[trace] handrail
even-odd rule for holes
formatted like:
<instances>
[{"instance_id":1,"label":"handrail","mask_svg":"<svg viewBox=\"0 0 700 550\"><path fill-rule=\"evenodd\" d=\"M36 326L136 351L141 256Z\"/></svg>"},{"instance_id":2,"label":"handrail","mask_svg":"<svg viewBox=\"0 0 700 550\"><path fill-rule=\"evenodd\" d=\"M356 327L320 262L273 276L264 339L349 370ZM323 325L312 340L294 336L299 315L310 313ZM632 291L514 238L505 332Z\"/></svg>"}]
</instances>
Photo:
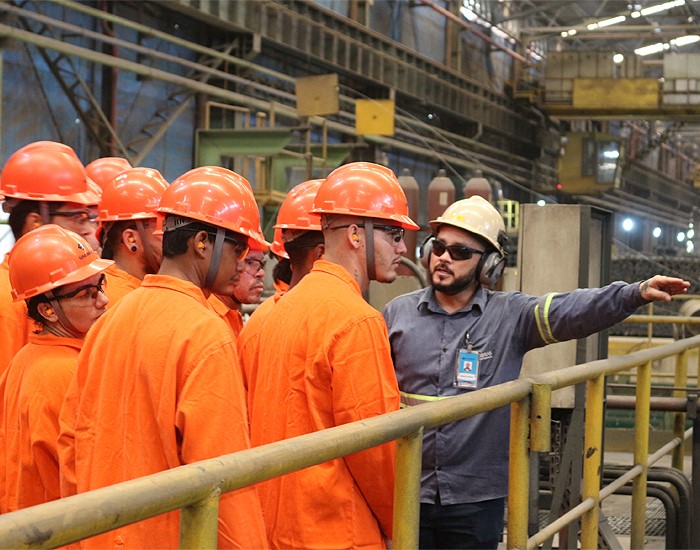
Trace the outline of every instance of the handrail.
<instances>
[{"instance_id":1,"label":"handrail","mask_svg":"<svg viewBox=\"0 0 700 550\"><path fill-rule=\"evenodd\" d=\"M317 432L176 468L156 474L0 516L0 546L18 548L46 548L60 546L163 513L208 502L220 492L224 493L395 440L401 440L397 450L397 463L409 465L415 474L421 451L419 434L421 430L435 427L509 404L528 404L520 411L528 414L530 397L535 385L544 385L555 389L595 379L633 367L648 366L653 361L700 346L700 335L666 345L608 359L594 361L468 393ZM394 548L412 548L417 546L417 515L409 512L415 505L415 483L405 491L402 483L396 483ZM523 494L509 489L508 548L529 548L526 520L524 533L511 527L523 524L521 514L528 510L511 506L511 499L521 499ZM195 543L189 522L182 520L181 525L181 542ZM590 507L586 498L581 512L597 511L597 506ZM407 525L402 521L408 509L413 525ZM202 532L200 540L211 540L212 533ZM397 479L403 479L403 472L399 471ZM644 474L647 466L646 462L641 468ZM601 499L596 494L594 504ZM528 454L518 451L519 457Z\"/></svg>"}]
</instances>

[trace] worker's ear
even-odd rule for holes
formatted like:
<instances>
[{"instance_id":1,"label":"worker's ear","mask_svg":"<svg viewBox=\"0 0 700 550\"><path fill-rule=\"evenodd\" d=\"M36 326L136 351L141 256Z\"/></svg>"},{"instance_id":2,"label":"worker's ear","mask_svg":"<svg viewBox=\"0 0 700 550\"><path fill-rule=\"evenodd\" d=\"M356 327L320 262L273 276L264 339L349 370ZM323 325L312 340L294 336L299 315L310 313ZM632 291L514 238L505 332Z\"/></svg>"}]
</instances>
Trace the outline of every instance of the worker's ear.
<instances>
[{"instance_id":1,"label":"worker's ear","mask_svg":"<svg viewBox=\"0 0 700 550\"><path fill-rule=\"evenodd\" d=\"M53 322L58 322L58 316L53 308L48 302L42 302L37 305L37 310L42 317L47 320Z\"/></svg>"},{"instance_id":2,"label":"worker's ear","mask_svg":"<svg viewBox=\"0 0 700 550\"><path fill-rule=\"evenodd\" d=\"M206 231L200 231L195 234L192 241L196 253L203 257L206 253L207 248L209 243L209 237Z\"/></svg>"},{"instance_id":3,"label":"worker's ear","mask_svg":"<svg viewBox=\"0 0 700 550\"><path fill-rule=\"evenodd\" d=\"M23 225L22 232L23 235L35 229L36 229L42 225L42 220L41 215L35 212L31 212L26 215L25 221Z\"/></svg>"},{"instance_id":4,"label":"worker's ear","mask_svg":"<svg viewBox=\"0 0 700 550\"><path fill-rule=\"evenodd\" d=\"M137 241L138 237L138 232L133 229L125 229L122 233L122 241L127 248L133 252L136 252L138 249Z\"/></svg>"},{"instance_id":5,"label":"worker's ear","mask_svg":"<svg viewBox=\"0 0 700 550\"><path fill-rule=\"evenodd\" d=\"M322 258L325 252L325 244L319 244L314 247L313 253L314 257L314 261Z\"/></svg>"}]
</instances>

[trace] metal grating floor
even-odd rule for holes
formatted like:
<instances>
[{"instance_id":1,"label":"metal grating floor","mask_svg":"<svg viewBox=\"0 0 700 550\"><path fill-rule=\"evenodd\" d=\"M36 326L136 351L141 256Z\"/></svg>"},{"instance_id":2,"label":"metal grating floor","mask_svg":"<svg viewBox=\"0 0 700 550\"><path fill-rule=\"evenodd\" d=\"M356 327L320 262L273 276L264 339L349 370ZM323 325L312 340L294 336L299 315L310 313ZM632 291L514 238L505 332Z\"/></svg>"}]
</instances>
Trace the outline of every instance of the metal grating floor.
<instances>
[{"instance_id":1,"label":"metal grating floor","mask_svg":"<svg viewBox=\"0 0 700 550\"><path fill-rule=\"evenodd\" d=\"M657 499L653 499L647 505L646 510L645 535L650 536L665 536L666 532L666 524L665 511L662 503ZM612 529L613 533L617 535L629 536L631 533L631 517L611 515L606 517L608 523ZM539 524L541 529L547 525L548 511L544 510L539 510Z\"/></svg>"}]
</instances>

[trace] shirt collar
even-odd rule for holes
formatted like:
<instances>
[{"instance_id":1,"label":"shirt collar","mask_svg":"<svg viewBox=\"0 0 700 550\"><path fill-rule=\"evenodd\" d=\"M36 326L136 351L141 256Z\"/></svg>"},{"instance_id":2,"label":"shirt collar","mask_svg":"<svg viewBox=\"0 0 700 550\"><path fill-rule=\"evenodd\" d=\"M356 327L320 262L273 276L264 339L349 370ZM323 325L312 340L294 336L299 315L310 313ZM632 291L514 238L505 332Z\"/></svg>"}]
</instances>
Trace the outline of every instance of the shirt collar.
<instances>
[{"instance_id":1,"label":"shirt collar","mask_svg":"<svg viewBox=\"0 0 700 550\"><path fill-rule=\"evenodd\" d=\"M447 315L447 313L437 302L435 296L435 292L432 286L428 286L423 291L417 305L418 309L423 308L435 313ZM479 312L483 312L485 306L488 298L486 290L479 284L477 290L468 305L453 314L467 313L474 309L478 309Z\"/></svg>"}]
</instances>

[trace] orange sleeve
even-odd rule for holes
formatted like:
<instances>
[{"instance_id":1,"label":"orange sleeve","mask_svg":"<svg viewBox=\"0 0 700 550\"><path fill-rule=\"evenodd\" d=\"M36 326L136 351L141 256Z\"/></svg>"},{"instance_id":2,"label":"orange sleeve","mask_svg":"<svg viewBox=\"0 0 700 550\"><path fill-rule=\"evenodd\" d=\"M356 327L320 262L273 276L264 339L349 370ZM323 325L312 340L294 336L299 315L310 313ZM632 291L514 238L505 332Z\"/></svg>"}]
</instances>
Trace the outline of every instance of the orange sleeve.
<instances>
[{"instance_id":1,"label":"orange sleeve","mask_svg":"<svg viewBox=\"0 0 700 550\"><path fill-rule=\"evenodd\" d=\"M382 317L366 319L353 326L330 347L333 355L330 362L333 367L332 389L333 397L333 412L337 425L343 424L399 410L400 402L398 388L391 358L386 326ZM345 461L356 483L376 517L384 534L391 539L393 522L393 501L395 466L395 444L391 443L346 456Z\"/></svg>"}]
</instances>

